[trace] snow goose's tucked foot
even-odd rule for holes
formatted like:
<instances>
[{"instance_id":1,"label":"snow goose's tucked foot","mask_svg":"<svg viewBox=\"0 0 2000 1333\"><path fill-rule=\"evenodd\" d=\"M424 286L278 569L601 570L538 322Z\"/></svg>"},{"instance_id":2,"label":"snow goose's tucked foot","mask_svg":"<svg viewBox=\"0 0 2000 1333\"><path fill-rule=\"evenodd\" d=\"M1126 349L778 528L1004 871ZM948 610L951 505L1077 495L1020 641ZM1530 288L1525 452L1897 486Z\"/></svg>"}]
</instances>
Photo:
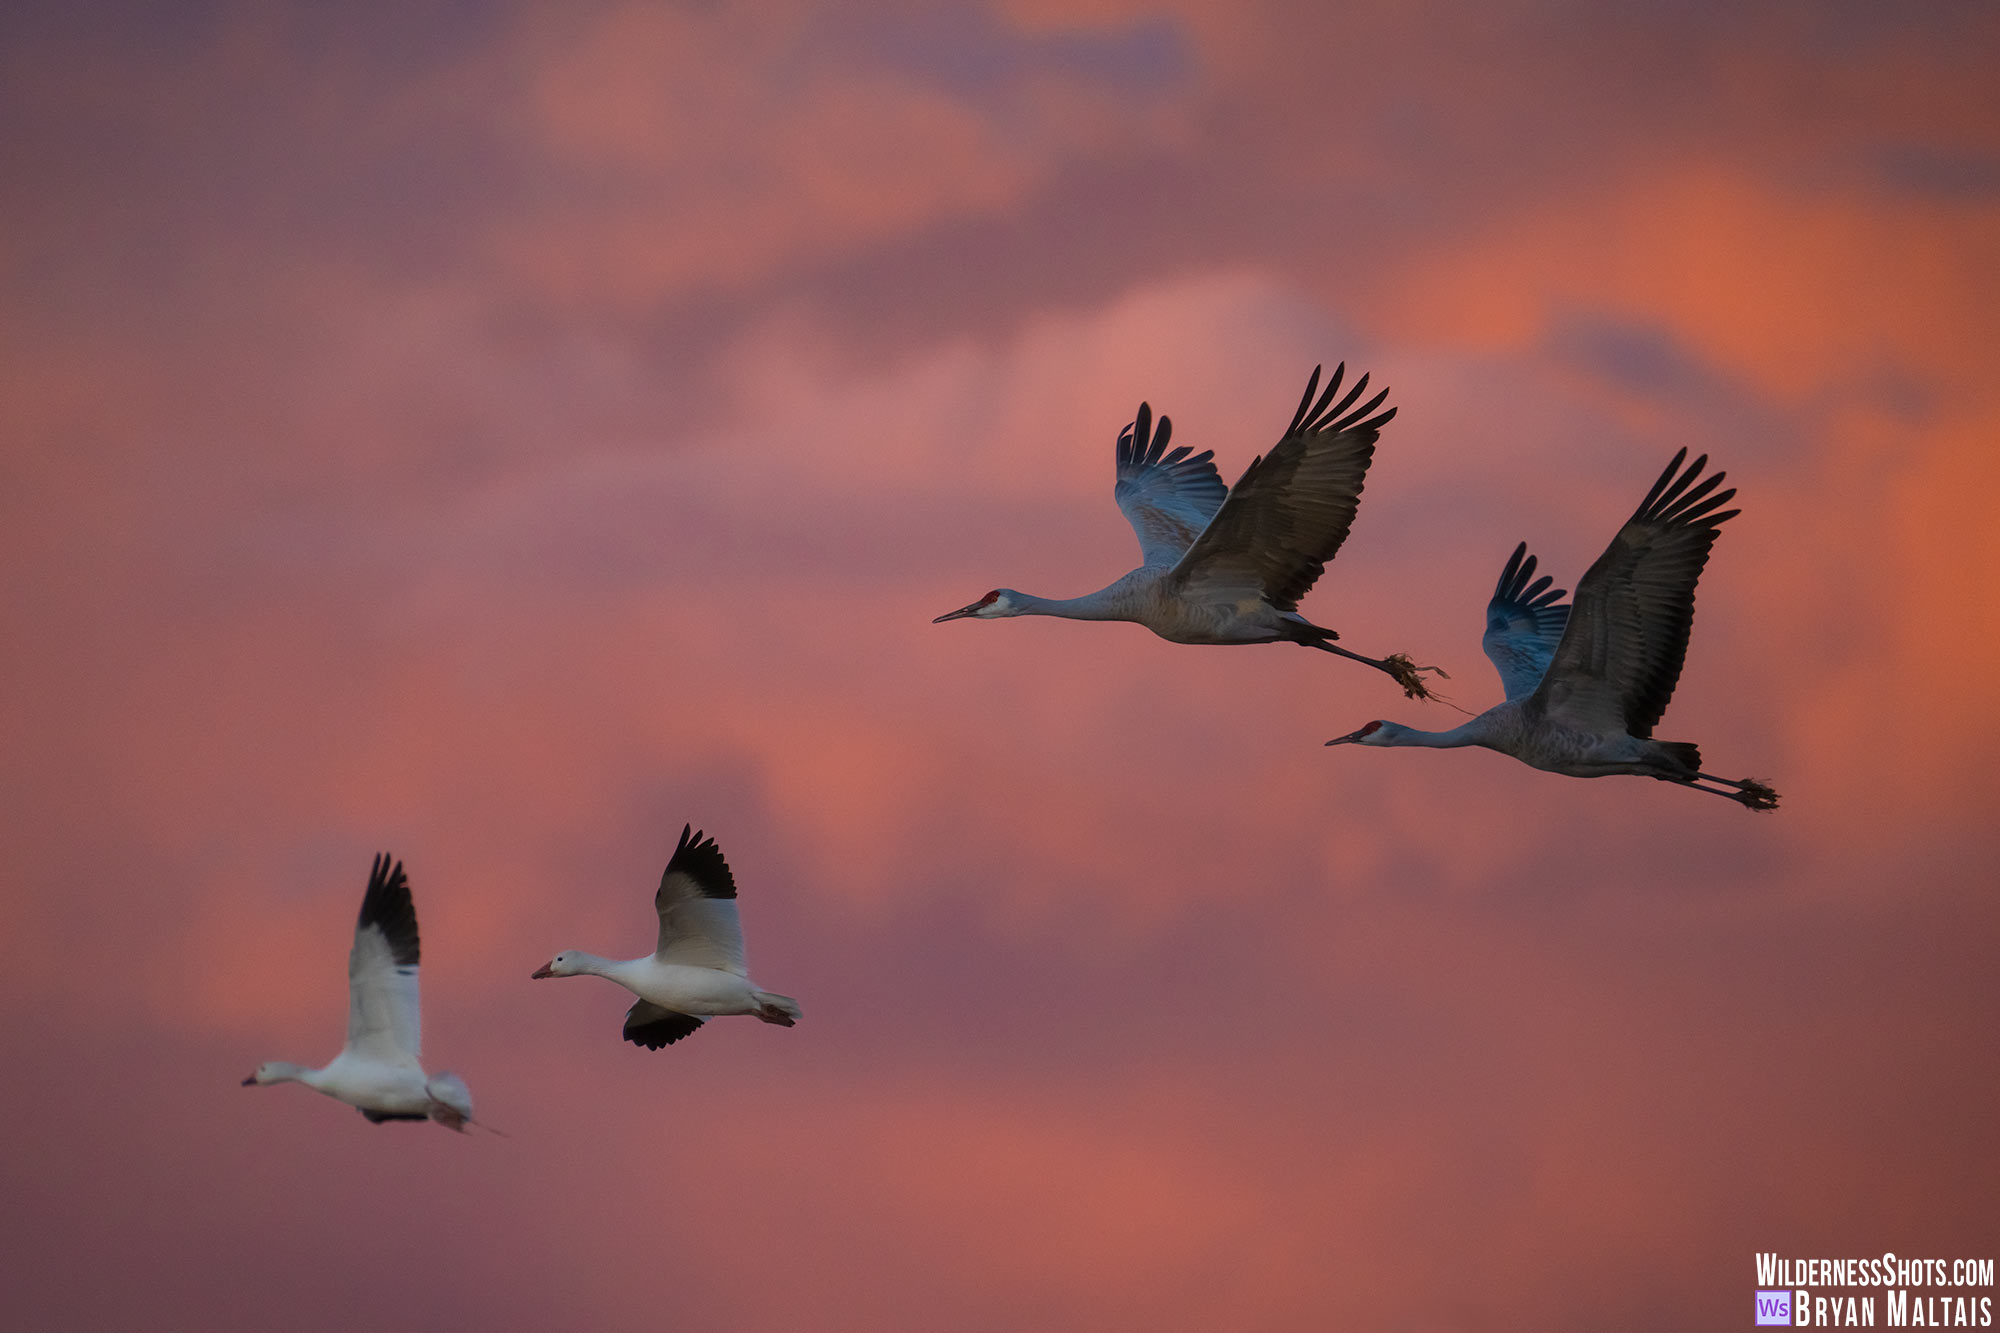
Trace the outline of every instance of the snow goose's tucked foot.
<instances>
[{"instance_id":1,"label":"snow goose's tucked foot","mask_svg":"<svg viewBox=\"0 0 2000 1333\"><path fill-rule=\"evenodd\" d=\"M792 998L758 990L754 996L759 1006L754 1015L764 1022L790 1027L803 1015L798 1003Z\"/></svg>"},{"instance_id":2,"label":"snow goose's tucked foot","mask_svg":"<svg viewBox=\"0 0 2000 1333\"><path fill-rule=\"evenodd\" d=\"M441 1072L430 1077L425 1087L429 1101L427 1116L447 1128L463 1133L467 1125L474 1123L471 1096L465 1082L453 1072Z\"/></svg>"}]
</instances>

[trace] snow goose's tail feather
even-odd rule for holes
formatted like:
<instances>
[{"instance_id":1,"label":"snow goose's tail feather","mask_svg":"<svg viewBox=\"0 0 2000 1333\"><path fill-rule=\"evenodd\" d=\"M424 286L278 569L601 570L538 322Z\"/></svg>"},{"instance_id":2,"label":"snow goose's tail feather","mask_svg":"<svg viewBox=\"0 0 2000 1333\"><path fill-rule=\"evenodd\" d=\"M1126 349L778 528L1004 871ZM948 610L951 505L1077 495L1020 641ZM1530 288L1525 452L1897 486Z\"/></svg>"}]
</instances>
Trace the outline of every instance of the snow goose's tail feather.
<instances>
[{"instance_id":1,"label":"snow goose's tail feather","mask_svg":"<svg viewBox=\"0 0 2000 1333\"><path fill-rule=\"evenodd\" d=\"M769 992L756 991L754 997L759 1006L755 1016L765 1022L791 1027L802 1017L802 1009L795 999Z\"/></svg>"}]
</instances>

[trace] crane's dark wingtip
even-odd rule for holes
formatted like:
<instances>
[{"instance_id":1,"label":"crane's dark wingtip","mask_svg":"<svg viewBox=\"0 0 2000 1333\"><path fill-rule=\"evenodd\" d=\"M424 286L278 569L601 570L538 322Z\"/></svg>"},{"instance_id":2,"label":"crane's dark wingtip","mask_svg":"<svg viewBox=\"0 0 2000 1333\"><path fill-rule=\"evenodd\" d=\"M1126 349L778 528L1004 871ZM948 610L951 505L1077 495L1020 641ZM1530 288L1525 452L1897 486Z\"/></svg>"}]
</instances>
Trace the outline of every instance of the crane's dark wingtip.
<instances>
[{"instance_id":1,"label":"crane's dark wingtip","mask_svg":"<svg viewBox=\"0 0 2000 1333\"><path fill-rule=\"evenodd\" d=\"M1502 608L1532 611L1552 606L1568 594L1566 589L1552 588L1553 576L1544 574L1537 578L1538 558L1529 552L1526 541L1516 547L1503 568L1490 603Z\"/></svg>"},{"instance_id":2,"label":"crane's dark wingtip","mask_svg":"<svg viewBox=\"0 0 2000 1333\"><path fill-rule=\"evenodd\" d=\"M1688 451L1683 446L1660 475L1634 514L1631 521L1666 524L1684 527L1706 526L1712 528L1737 513L1733 511L1718 516L1713 513L1735 496L1735 490L1716 491L1728 474L1719 470L1702 479L1701 475L1709 460L1705 453L1683 467Z\"/></svg>"}]
</instances>

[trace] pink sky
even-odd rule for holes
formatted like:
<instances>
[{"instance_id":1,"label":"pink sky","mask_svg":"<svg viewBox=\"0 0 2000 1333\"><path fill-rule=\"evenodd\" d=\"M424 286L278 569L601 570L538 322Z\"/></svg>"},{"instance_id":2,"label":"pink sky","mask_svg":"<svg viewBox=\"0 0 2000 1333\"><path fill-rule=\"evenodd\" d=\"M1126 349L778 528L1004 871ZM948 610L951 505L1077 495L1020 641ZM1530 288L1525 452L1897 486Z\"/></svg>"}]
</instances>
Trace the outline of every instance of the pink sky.
<instances>
[{"instance_id":1,"label":"pink sky","mask_svg":"<svg viewBox=\"0 0 2000 1333\"><path fill-rule=\"evenodd\" d=\"M975 7L304 5L12 5L0 20L0 521L6 840L0 1287L20 1328L1577 1329L1749 1328L1754 1255L1992 1257L2000 1250L1994 750L2000 743L2000 376L2000 20L1967 5L1429 6L1019 1ZM1450 726L1372 672L1290 649L1189 649L1126 625L928 623L996 585L1071 596L1129 569L1137 548L1110 500L1113 440L1143 397L1232 479L1280 430L1312 365L1344 360L1393 392L1354 536L1302 608L1358 650L1442 663L1470 709L1501 697L1478 646L1486 594L1519 539L1570 588L1677 447L1710 452L1741 492L1702 584L1692 650L1661 733L1785 794L1772 817L1657 784L1536 774L1500 756L1322 749L1371 717ZM326 1060L342 1034L345 949L372 851L407 862L423 928L427 1061L462 1072L503 1141L364 1121L305 1090L238 1087L260 1059ZM806 1007L794 1031L730 1020L659 1054L619 1042L620 992L527 981L557 947L642 953L658 869L687 820L717 835L739 878L754 975Z\"/></svg>"}]
</instances>

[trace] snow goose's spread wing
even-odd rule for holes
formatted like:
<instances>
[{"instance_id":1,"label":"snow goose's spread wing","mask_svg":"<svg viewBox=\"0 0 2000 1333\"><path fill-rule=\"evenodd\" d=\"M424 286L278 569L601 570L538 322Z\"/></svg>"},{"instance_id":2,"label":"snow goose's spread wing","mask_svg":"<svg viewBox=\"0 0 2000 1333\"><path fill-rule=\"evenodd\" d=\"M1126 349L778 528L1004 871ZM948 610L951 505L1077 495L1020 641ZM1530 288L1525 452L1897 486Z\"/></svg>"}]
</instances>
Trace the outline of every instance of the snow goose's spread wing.
<instances>
[{"instance_id":1,"label":"snow goose's spread wing","mask_svg":"<svg viewBox=\"0 0 2000 1333\"><path fill-rule=\"evenodd\" d=\"M629 1009L623 1028L624 1039L652 1050L671 1044L699 1030L705 1021L702 1017L675 1012L641 999Z\"/></svg>"},{"instance_id":2,"label":"snow goose's spread wing","mask_svg":"<svg viewBox=\"0 0 2000 1333\"><path fill-rule=\"evenodd\" d=\"M420 1066L419 937L413 902L403 867L385 854L376 856L359 916L349 962L350 1012L346 1049L356 1055L386 1064Z\"/></svg>"},{"instance_id":3,"label":"snow goose's spread wing","mask_svg":"<svg viewBox=\"0 0 2000 1333\"><path fill-rule=\"evenodd\" d=\"M734 878L715 841L685 826L679 843L665 870L655 899L660 921L656 958L663 963L712 968L748 976Z\"/></svg>"},{"instance_id":4,"label":"snow goose's spread wing","mask_svg":"<svg viewBox=\"0 0 2000 1333\"><path fill-rule=\"evenodd\" d=\"M1348 536L1381 426L1394 417L1396 408L1370 417L1386 396L1386 390L1350 412L1370 378L1365 374L1336 406L1331 402L1345 372L1339 365L1322 395L1315 401L1321 370L1316 366L1294 418L1276 447L1251 463L1207 526L1172 571L1177 586L1221 601L1258 594L1281 611L1292 612Z\"/></svg>"},{"instance_id":5,"label":"snow goose's spread wing","mask_svg":"<svg viewBox=\"0 0 2000 1333\"><path fill-rule=\"evenodd\" d=\"M1488 606L1482 648L1498 672L1508 701L1531 695L1539 684L1559 644L1570 615L1570 606L1559 604L1566 590L1549 588L1553 578L1545 575L1531 583L1538 562L1522 542L1508 559Z\"/></svg>"},{"instance_id":6,"label":"snow goose's spread wing","mask_svg":"<svg viewBox=\"0 0 2000 1333\"><path fill-rule=\"evenodd\" d=\"M1171 432L1171 419L1160 416L1157 431L1153 431L1150 405L1141 403L1135 421L1118 436L1114 498L1139 538L1144 566L1170 567L1177 563L1223 503L1228 491L1212 461L1212 450L1193 455L1186 445L1165 452Z\"/></svg>"},{"instance_id":7,"label":"snow goose's spread wing","mask_svg":"<svg viewBox=\"0 0 2000 1333\"><path fill-rule=\"evenodd\" d=\"M1734 489L1711 494L1726 475L1720 471L1695 484L1707 461L1705 454L1681 471L1687 450L1680 450L1635 513L1579 583L1567 627L1550 667L1532 699L1563 720L1601 732L1622 730L1646 739L1663 714L1680 674L1691 627L1696 584L1717 535L1718 526L1741 511L1713 512L1735 495Z\"/></svg>"}]
</instances>

